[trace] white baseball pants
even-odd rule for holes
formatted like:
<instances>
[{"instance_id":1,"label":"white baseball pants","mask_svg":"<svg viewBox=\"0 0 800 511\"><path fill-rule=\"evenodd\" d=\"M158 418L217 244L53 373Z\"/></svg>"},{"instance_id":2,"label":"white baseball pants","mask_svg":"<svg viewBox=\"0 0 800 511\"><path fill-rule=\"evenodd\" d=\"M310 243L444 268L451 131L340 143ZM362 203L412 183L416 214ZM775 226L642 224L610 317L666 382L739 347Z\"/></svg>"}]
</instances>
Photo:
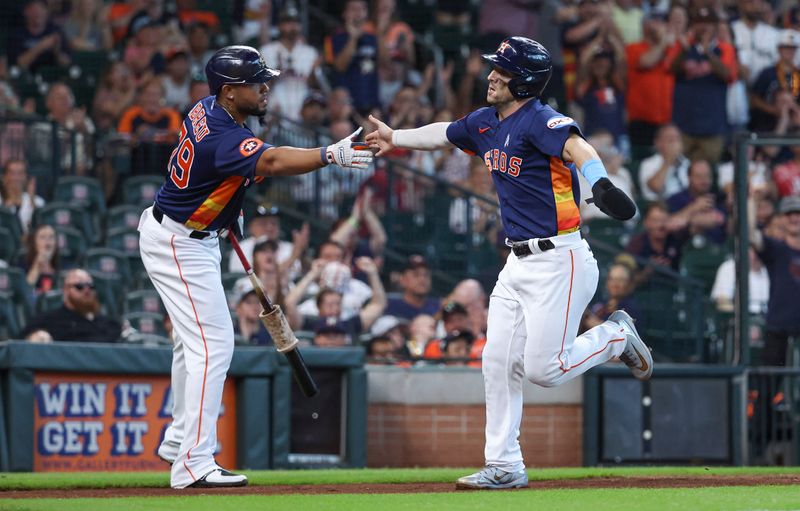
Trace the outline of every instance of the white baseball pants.
<instances>
[{"instance_id":1,"label":"white baseball pants","mask_svg":"<svg viewBox=\"0 0 800 511\"><path fill-rule=\"evenodd\" d=\"M518 439L523 407L523 377L540 386L549 387L561 384L622 353L626 343L625 335L616 323L606 322L576 337L582 315L595 292L598 281L597 263L587 243L576 232L551 238L556 248L542 253L534 239L530 246L535 250L533 254L519 258L511 252L490 297L487 338L482 364L486 396L486 438L485 453L486 465L512 471L523 470L524 464Z\"/></svg>"},{"instance_id":2,"label":"white baseball pants","mask_svg":"<svg viewBox=\"0 0 800 511\"><path fill-rule=\"evenodd\" d=\"M213 456L217 444L216 427L221 405L223 387L234 349L233 326L221 280L219 241L215 236L200 240L188 237L190 230L165 216L161 224L157 222L148 207L143 213L139 224L141 257L148 274L159 294L172 321L174 346L172 367L173 421L165 433L165 440L180 443L180 449L171 471L171 487L184 488L217 467Z\"/></svg>"}]
</instances>

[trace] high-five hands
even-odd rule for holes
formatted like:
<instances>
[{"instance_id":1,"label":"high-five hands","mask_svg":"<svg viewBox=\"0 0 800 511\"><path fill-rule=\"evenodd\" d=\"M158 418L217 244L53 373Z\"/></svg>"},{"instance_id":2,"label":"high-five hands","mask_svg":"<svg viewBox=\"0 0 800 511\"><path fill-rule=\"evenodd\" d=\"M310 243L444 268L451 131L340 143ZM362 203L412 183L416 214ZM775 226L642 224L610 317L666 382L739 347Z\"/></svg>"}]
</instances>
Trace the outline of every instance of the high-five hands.
<instances>
[{"instance_id":1,"label":"high-five hands","mask_svg":"<svg viewBox=\"0 0 800 511\"><path fill-rule=\"evenodd\" d=\"M394 130L383 122L372 115L370 115L369 120L377 126L377 130L370 133L366 136L366 142L371 150L376 151L376 156L382 156L391 151L396 147L392 141Z\"/></svg>"},{"instance_id":2,"label":"high-five hands","mask_svg":"<svg viewBox=\"0 0 800 511\"><path fill-rule=\"evenodd\" d=\"M359 128L349 136L333 144L329 145L326 149L326 155L328 163L334 163L342 167L365 169L369 167L373 160L373 155L368 146L363 142L358 142L354 139L359 135L363 128Z\"/></svg>"}]
</instances>

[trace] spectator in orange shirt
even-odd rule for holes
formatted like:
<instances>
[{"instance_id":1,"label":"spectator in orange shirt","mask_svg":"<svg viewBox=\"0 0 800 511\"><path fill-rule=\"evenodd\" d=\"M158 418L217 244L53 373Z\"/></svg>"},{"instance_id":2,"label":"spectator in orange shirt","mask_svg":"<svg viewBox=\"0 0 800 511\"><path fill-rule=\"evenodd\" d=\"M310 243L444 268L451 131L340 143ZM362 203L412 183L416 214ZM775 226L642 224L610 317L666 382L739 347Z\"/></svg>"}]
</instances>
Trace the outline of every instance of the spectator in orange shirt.
<instances>
[{"instance_id":1,"label":"spectator in orange shirt","mask_svg":"<svg viewBox=\"0 0 800 511\"><path fill-rule=\"evenodd\" d=\"M176 141L180 128L181 120L177 111L164 106L164 87L158 79L152 79L143 86L138 95L137 103L126 110L123 114L118 127L118 132L129 134L134 142L139 143L143 142L170 143Z\"/></svg>"},{"instance_id":2,"label":"spectator in orange shirt","mask_svg":"<svg viewBox=\"0 0 800 511\"><path fill-rule=\"evenodd\" d=\"M672 114L672 99L674 84L674 77L670 71L666 58L667 51L675 40L675 34L670 32L663 16L657 13L652 13L643 19L643 40L627 45L625 50L627 62L627 110L629 122L629 133L632 145L643 146L652 146L658 127L670 122Z\"/></svg>"}]
</instances>

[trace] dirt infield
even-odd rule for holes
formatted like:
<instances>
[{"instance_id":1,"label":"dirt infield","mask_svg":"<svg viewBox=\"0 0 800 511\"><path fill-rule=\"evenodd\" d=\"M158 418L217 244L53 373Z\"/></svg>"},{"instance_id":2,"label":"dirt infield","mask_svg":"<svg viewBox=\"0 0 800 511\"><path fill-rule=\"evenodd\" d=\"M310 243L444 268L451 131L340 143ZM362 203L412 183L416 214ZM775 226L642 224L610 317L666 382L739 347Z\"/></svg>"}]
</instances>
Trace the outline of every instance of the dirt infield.
<instances>
[{"instance_id":1,"label":"dirt infield","mask_svg":"<svg viewBox=\"0 0 800 511\"><path fill-rule=\"evenodd\" d=\"M456 491L453 483L404 483L400 484L365 484L252 486L241 488L215 489L189 489L178 491L163 487L147 488L74 489L68 490L28 490L0 491L0 499L18 498L108 498L154 496L179 496L213 494L242 495L278 495L301 494L310 495L355 494L420 493L443 493ZM636 477L611 477L572 479L544 480L532 481L528 487L532 490L620 488L686 488L732 486L787 485L800 485L800 475L745 476L718 476L682 477L670 476Z\"/></svg>"}]
</instances>

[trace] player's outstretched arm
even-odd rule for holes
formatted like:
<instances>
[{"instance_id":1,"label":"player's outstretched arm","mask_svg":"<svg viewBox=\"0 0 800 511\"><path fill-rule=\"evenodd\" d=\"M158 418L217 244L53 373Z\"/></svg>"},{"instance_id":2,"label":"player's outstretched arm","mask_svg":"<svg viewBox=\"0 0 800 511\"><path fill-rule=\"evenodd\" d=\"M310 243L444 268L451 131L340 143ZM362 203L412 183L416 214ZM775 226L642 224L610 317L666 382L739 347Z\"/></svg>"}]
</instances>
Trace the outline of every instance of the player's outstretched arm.
<instances>
[{"instance_id":1,"label":"player's outstretched arm","mask_svg":"<svg viewBox=\"0 0 800 511\"><path fill-rule=\"evenodd\" d=\"M342 167L365 169L370 165L373 159L372 153L364 143L354 141L363 128L359 128L349 136L329 146L313 149L304 149L286 146L272 148L263 152L260 157L256 169L256 174L262 176L287 176L304 174L334 163Z\"/></svg>"},{"instance_id":2,"label":"player's outstretched arm","mask_svg":"<svg viewBox=\"0 0 800 511\"><path fill-rule=\"evenodd\" d=\"M580 171L591 185L593 194L592 201L603 213L615 219L624 221L633 217L636 212L636 207L632 200L620 189L615 186L608 178L607 172L594 148L580 136L573 133L566 141L562 154L562 160L574 162Z\"/></svg>"},{"instance_id":3,"label":"player's outstretched arm","mask_svg":"<svg viewBox=\"0 0 800 511\"><path fill-rule=\"evenodd\" d=\"M376 156L382 156L396 148L401 148L421 150L434 150L453 146L448 140L446 132L450 122L441 122L429 124L416 129L400 130L394 130L377 118L370 115L369 120L377 126L376 130L367 135L366 141L372 151L377 151Z\"/></svg>"}]
</instances>

